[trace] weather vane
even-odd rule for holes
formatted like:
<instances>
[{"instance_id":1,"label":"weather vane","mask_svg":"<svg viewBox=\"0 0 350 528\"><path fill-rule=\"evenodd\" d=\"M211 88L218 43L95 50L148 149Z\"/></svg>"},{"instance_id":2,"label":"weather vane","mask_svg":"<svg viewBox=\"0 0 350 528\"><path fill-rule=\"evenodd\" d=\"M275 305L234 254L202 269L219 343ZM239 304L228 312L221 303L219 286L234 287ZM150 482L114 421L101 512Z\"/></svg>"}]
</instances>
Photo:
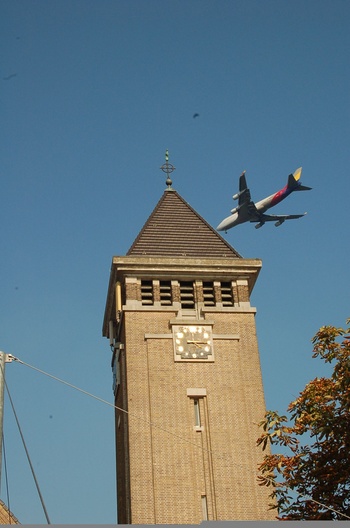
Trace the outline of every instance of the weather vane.
<instances>
[{"instance_id":1,"label":"weather vane","mask_svg":"<svg viewBox=\"0 0 350 528\"><path fill-rule=\"evenodd\" d=\"M172 184L172 179L171 181L170 175L175 169L175 167L171 164L169 162L169 155L168 150L166 150L165 155L165 164L163 164L160 168L163 172L167 174L166 185L167 183L168 188L171 188Z\"/></svg>"}]
</instances>

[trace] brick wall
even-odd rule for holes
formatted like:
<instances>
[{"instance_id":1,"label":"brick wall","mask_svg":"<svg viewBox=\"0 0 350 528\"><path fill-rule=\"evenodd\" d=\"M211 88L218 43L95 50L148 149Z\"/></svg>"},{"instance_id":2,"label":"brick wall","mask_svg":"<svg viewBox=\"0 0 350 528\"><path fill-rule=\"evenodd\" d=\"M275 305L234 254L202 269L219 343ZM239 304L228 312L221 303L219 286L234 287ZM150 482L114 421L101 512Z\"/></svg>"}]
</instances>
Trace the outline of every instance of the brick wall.
<instances>
[{"instance_id":1,"label":"brick wall","mask_svg":"<svg viewBox=\"0 0 350 528\"><path fill-rule=\"evenodd\" d=\"M265 407L253 313L206 312L206 319L214 322L213 328L215 361L194 363L174 362L172 335L169 321L175 318L176 311L125 311L124 317L126 368L130 467L131 523L144 524L198 524L203 520L202 497L206 497L209 520L271 520L275 515L267 511L268 500L266 490L258 486L256 480L256 467L263 457L255 442L259 434L256 424L263 418ZM195 430L193 400L186 392L190 389L201 388L206 390L206 396L200 399L202 430ZM239 339L226 339L221 336L238 334ZM244 290L243 283L239 290L243 296Z\"/></svg>"}]
</instances>

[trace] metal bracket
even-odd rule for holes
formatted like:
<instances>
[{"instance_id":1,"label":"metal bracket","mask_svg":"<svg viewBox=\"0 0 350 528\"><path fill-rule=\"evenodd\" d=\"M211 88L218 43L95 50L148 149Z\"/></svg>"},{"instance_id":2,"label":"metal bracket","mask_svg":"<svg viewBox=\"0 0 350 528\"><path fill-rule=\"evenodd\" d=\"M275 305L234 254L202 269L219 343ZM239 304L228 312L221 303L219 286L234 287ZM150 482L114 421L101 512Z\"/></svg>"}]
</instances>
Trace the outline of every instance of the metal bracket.
<instances>
[{"instance_id":1,"label":"metal bracket","mask_svg":"<svg viewBox=\"0 0 350 528\"><path fill-rule=\"evenodd\" d=\"M5 363L9 363L13 361L17 361L17 358L11 354L8 354L3 352L3 353L5 357L4 360L5 358Z\"/></svg>"}]
</instances>

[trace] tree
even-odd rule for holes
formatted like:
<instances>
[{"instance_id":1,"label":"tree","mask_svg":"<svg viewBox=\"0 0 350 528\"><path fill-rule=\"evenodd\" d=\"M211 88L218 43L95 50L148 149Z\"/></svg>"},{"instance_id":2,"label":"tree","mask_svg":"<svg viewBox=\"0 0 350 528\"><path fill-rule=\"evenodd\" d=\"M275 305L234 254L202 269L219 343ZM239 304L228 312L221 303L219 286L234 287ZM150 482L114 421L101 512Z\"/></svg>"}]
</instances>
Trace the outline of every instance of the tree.
<instances>
[{"instance_id":1,"label":"tree","mask_svg":"<svg viewBox=\"0 0 350 528\"><path fill-rule=\"evenodd\" d=\"M260 467L259 485L271 487L272 508L278 509L280 520L350 520L350 328L348 319L346 329L326 325L320 329L313 339L313 358L319 357L334 367L329 378L316 378L308 383L297 399L289 404L288 410L290 420L274 411L268 411L260 425L264 431L256 442L265 450L269 444L281 447L284 454L266 454Z\"/></svg>"}]
</instances>

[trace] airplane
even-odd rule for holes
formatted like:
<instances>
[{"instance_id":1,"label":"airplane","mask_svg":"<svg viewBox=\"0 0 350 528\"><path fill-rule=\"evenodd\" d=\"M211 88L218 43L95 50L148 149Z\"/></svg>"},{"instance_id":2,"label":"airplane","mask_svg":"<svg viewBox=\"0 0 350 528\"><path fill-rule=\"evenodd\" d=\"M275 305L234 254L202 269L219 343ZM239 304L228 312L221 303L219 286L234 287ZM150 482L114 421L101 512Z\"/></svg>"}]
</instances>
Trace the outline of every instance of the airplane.
<instances>
[{"instance_id":1,"label":"airplane","mask_svg":"<svg viewBox=\"0 0 350 528\"><path fill-rule=\"evenodd\" d=\"M275 194L271 195L260 201L255 203L251 199L251 194L246 182L245 171L241 174L239 181L239 192L233 196L234 201L238 199L238 206L231 210L231 215L226 218L218 225L217 230L227 232L227 230L240 224L247 222L257 223L254 228L259 228L269 221L275 221L275 226L278 227L286 220L291 219L296 219L304 216L307 214L287 215L271 215L265 214L266 211L280 202L293 192L298 191L311 190L310 187L303 186L299 180L302 170L301 166L294 173L289 175L287 185Z\"/></svg>"}]
</instances>

